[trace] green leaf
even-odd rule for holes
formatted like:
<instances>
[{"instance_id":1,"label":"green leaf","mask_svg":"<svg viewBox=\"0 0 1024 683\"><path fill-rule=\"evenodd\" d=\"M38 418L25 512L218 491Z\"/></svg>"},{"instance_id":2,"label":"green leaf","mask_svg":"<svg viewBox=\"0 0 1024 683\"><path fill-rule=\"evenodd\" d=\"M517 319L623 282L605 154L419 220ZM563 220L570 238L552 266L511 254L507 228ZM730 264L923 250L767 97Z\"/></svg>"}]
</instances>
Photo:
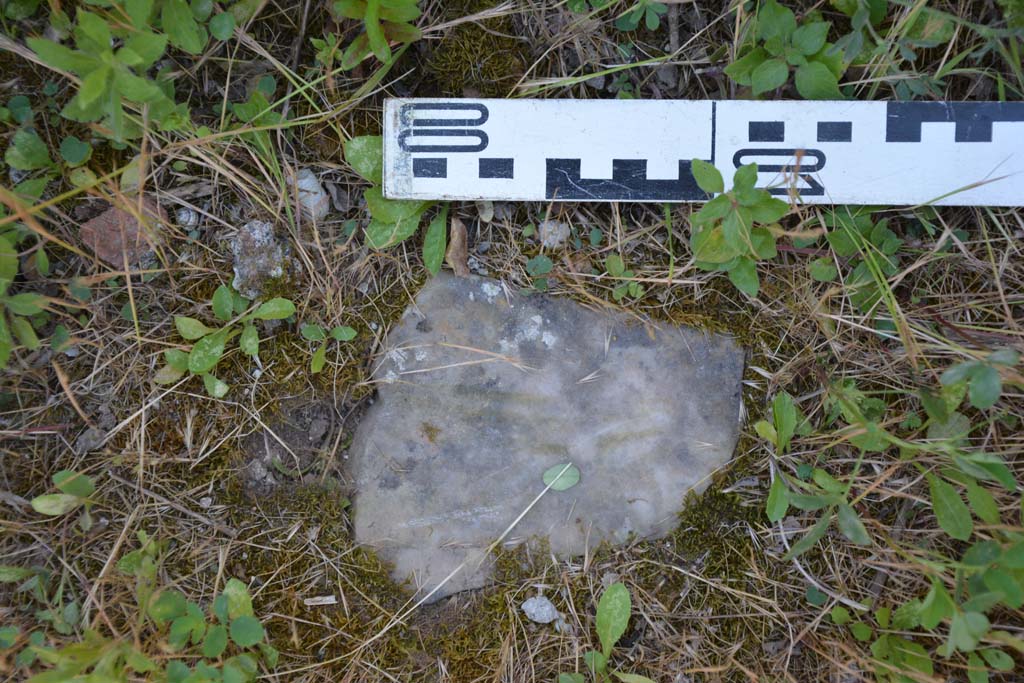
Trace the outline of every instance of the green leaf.
<instances>
[{"instance_id":1,"label":"green leaf","mask_svg":"<svg viewBox=\"0 0 1024 683\"><path fill-rule=\"evenodd\" d=\"M584 653L582 657L586 669L593 674L603 674L607 669L607 658L600 652L591 650Z\"/></svg>"},{"instance_id":2,"label":"green leaf","mask_svg":"<svg viewBox=\"0 0 1024 683\"><path fill-rule=\"evenodd\" d=\"M15 133L5 155L5 162L12 168L25 171L29 171L47 167L52 164L46 145L35 131L24 129L19 129Z\"/></svg>"},{"instance_id":3,"label":"green leaf","mask_svg":"<svg viewBox=\"0 0 1024 683\"><path fill-rule=\"evenodd\" d=\"M1000 523L1000 515L998 507L992 495L983 487L973 481L968 481L966 485L968 502L977 517L988 524L995 525Z\"/></svg>"},{"instance_id":4,"label":"green leaf","mask_svg":"<svg viewBox=\"0 0 1024 683\"><path fill-rule=\"evenodd\" d=\"M625 632L631 614L631 599L628 589L621 583L615 583L608 587L603 594L598 605L596 620L597 631L602 647L602 653L606 659L610 656L611 650Z\"/></svg>"},{"instance_id":5,"label":"green leaf","mask_svg":"<svg viewBox=\"0 0 1024 683\"><path fill-rule=\"evenodd\" d=\"M92 479L85 475L69 470L62 470L53 475L52 480L56 487L63 493L83 498L87 498L95 492L95 485Z\"/></svg>"},{"instance_id":6,"label":"green leaf","mask_svg":"<svg viewBox=\"0 0 1024 683\"><path fill-rule=\"evenodd\" d=\"M857 545L870 545L870 538L863 523L857 514L851 506L845 503L839 505L837 522L839 530L848 540Z\"/></svg>"},{"instance_id":7,"label":"green leaf","mask_svg":"<svg viewBox=\"0 0 1024 683\"><path fill-rule=\"evenodd\" d=\"M952 366L944 371L940 377L940 383L944 386L950 386L968 379L976 373L983 365L977 361L967 361Z\"/></svg>"},{"instance_id":8,"label":"green leaf","mask_svg":"<svg viewBox=\"0 0 1024 683\"><path fill-rule=\"evenodd\" d=\"M35 571L27 568L8 565L0 565L0 584L9 583L15 583L23 580L33 575Z\"/></svg>"},{"instance_id":9,"label":"green leaf","mask_svg":"<svg viewBox=\"0 0 1024 683\"><path fill-rule=\"evenodd\" d=\"M768 59L759 66L752 72L751 77L753 92L755 96L777 89L787 82L789 75L789 65L782 59Z\"/></svg>"},{"instance_id":10,"label":"green leaf","mask_svg":"<svg viewBox=\"0 0 1024 683\"><path fill-rule=\"evenodd\" d=\"M263 639L264 633L263 627L254 616L244 615L232 620L230 626L230 636L232 641L241 648L247 648L255 645Z\"/></svg>"},{"instance_id":11,"label":"green leaf","mask_svg":"<svg viewBox=\"0 0 1024 683\"><path fill-rule=\"evenodd\" d=\"M724 73L739 85L748 86L752 85L752 72L763 63L770 56L762 47L758 46L739 59L731 63L724 69Z\"/></svg>"},{"instance_id":12,"label":"green leaf","mask_svg":"<svg viewBox=\"0 0 1024 683\"><path fill-rule=\"evenodd\" d=\"M134 57L131 61L137 62L131 65L139 71L149 68L165 53L168 40L166 35L145 30L141 30L132 34L125 42L124 47L120 53L122 63L128 61L122 56L125 51L130 52Z\"/></svg>"},{"instance_id":13,"label":"green leaf","mask_svg":"<svg viewBox=\"0 0 1024 683\"><path fill-rule=\"evenodd\" d=\"M777 435L777 446L781 452L785 452L788 448L796 429L797 421L797 410L792 398L787 392L783 391L776 394L772 404L772 415L775 431Z\"/></svg>"},{"instance_id":14,"label":"green leaf","mask_svg":"<svg viewBox=\"0 0 1024 683\"><path fill-rule=\"evenodd\" d=\"M987 358L987 363L1009 366L1015 366L1020 360L1020 354L1016 351L1012 349L1007 349L1003 348L993 352Z\"/></svg>"},{"instance_id":15,"label":"green leaf","mask_svg":"<svg viewBox=\"0 0 1024 683\"><path fill-rule=\"evenodd\" d=\"M769 0L762 4L757 14L757 37L764 42L772 39L786 39L796 30L797 26L796 18L792 11L773 0Z\"/></svg>"},{"instance_id":16,"label":"green leaf","mask_svg":"<svg viewBox=\"0 0 1024 683\"><path fill-rule=\"evenodd\" d=\"M332 328L329 334L335 341L344 342L354 339L357 335L356 330L348 326L337 326Z\"/></svg>"},{"instance_id":17,"label":"green leaf","mask_svg":"<svg viewBox=\"0 0 1024 683\"><path fill-rule=\"evenodd\" d=\"M1002 594L1002 602L1012 609L1019 609L1024 603L1024 591L1019 580L1009 572L994 567L987 570L982 577L986 587L995 592Z\"/></svg>"},{"instance_id":18,"label":"green leaf","mask_svg":"<svg viewBox=\"0 0 1024 683\"><path fill-rule=\"evenodd\" d=\"M312 374L317 374L321 372L326 362L326 345L322 344L315 352L312 358L310 369Z\"/></svg>"},{"instance_id":19,"label":"green leaf","mask_svg":"<svg viewBox=\"0 0 1024 683\"><path fill-rule=\"evenodd\" d=\"M789 491L783 480L781 475L777 475L772 483L770 488L766 506L766 514L770 522L776 522L784 518L789 506Z\"/></svg>"},{"instance_id":20,"label":"green leaf","mask_svg":"<svg viewBox=\"0 0 1024 683\"><path fill-rule=\"evenodd\" d=\"M975 566L980 567L987 566L999 558L999 544L993 541L980 541L968 549L961 561L968 566Z\"/></svg>"},{"instance_id":21,"label":"green leaf","mask_svg":"<svg viewBox=\"0 0 1024 683\"><path fill-rule=\"evenodd\" d=\"M254 325L248 324L244 326L239 342L239 345L242 352L254 358L258 356L259 350L259 335Z\"/></svg>"},{"instance_id":22,"label":"green leaf","mask_svg":"<svg viewBox=\"0 0 1024 683\"><path fill-rule=\"evenodd\" d=\"M584 675L580 673L560 673L556 683L587 683Z\"/></svg>"},{"instance_id":23,"label":"green leaf","mask_svg":"<svg viewBox=\"0 0 1024 683\"><path fill-rule=\"evenodd\" d=\"M728 275L731 282L741 291L751 297L756 297L759 290L759 281L757 273L756 264L752 259L745 257L741 257L736 265L728 271Z\"/></svg>"},{"instance_id":24,"label":"green leaf","mask_svg":"<svg viewBox=\"0 0 1024 683\"><path fill-rule=\"evenodd\" d=\"M767 192L763 192L763 198L757 203L750 207L751 216L754 221L760 224L767 224L776 222L789 213L790 209L790 205L785 201L770 196Z\"/></svg>"},{"instance_id":25,"label":"green leaf","mask_svg":"<svg viewBox=\"0 0 1024 683\"><path fill-rule=\"evenodd\" d=\"M808 270L810 275L813 280L821 282L830 282L835 280L838 275L838 271L832 259L828 257L823 257L811 261L808 265Z\"/></svg>"},{"instance_id":26,"label":"green leaf","mask_svg":"<svg viewBox=\"0 0 1024 683\"><path fill-rule=\"evenodd\" d=\"M218 624L210 627L207 632L202 644L202 652L204 657L211 659L215 659L221 656L227 647L228 639L227 629L222 625Z\"/></svg>"},{"instance_id":27,"label":"green leaf","mask_svg":"<svg viewBox=\"0 0 1024 683\"><path fill-rule=\"evenodd\" d=\"M176 590L164 589L159 592L149 603L147 607L147 614L156 621L158 625L170 620L174 619L185 614L187 609L187 602L184 596Z\"/></svg>"},{"instance_id":28,"label":"green leaf","mask_svg":"<svg viewBox=\"0 0 1024 683\"><path fill-rule=\"evenodd\" d=\"M1001 379L998 371L990 365L980 365L972 375L969 382L969 397L972 405L981 410L992 407L999 399L1002 389Z\"/></svg>"},{"instance_id":29,"label":"green leaf","mask_svg":"<svg viewBox=\"0 0 1024 683\"><path fill-rule=\"evenodd\" d=\"M6 650L12 648L16 641L20 632L19 628L16 626L5 626L0 628L0 650ZM584 683L581 677L580 683Z\"/></svg>"},{"instance_id":30,"label":"green leaf","mask_svg":"<svg viewBox=\"0 0 1024 683\"><path fill-rule=\"evenodd\" d=\"M365 232L367 245L374 249L384 249L400 243L412 236L418 227L421 215L417 213L394 222L388 222L375 219L366 227Z\"/></svg>"},{"instance_id":31,"label":"green leaf","mask_svg":"<svg viewBox=\"0 0 1024 683\"><path fill-rule=\"evenodd\" d=\"M81 140L75 136L69 136L62 141L60 147L60 152L63 159L71 166L78 166L88 161L92 153L92 146L87 142Z\"/></svg>"},{"instance_id":32,"label":"green leaf","mask_svg":"<svg viewBox=\"0 0 1024 683\"><path fill-rule=\"evenodd\" d=\"M389 61L392 55L386 38L379 20L381 0L366 0L367 9L364 18L365 33L369 42L370 49L379 60L383 62Z\"/></svg>"},{"instance_id":33,"label":"green leaf","mask_svg":"<svg viewBox=\"0 0 1024 683\"><path fill-rule=\"evenodd\" d=\"M59 516L77 508L83 503L83 500L77 496L66 494L45 494L31 499L31 507L38 513L50 516Z\"/></svg>"},{"instance_id":34,"label":"green leaf","mask_svg":"<svg viewBox=\"0 0 1024 683\"><path fill-rule=\"evenodd\" d=\"M621 255L614 253L610 253L605 259L605 267L610 276L618 278L622 276L625 272L625 265Z\"/></svg>"},{"instance_id":35,"label":"green leaf","mask_svg":"<svg viewBox=\"0 0 1024 683\"><path fill-rule=\"evenodd\" d=\"M965 652L971 652L976 648L981 638L989 631L989 621L984 614L969 611L965 612L957 611L953 613L950 629L948 648L952 651L959 650Z\"/></svg>"},{"instance_id":36,"label":"green leaf","mask_svg":"<svg viewBox=\"0 0 1024 683\"><path fill-rule=\"evenodd\" d=\"M448 208L446 204L439 213L429 223L424 240L423 251L424 265L432 275L436 275L441 269L447 246L447 224Z\"/></svg>"},{"instance_id":37,"label":"green leaf","mask_svg":"<svg viewBox=\"0 0 1024 683\"><path fill-rule=\"evenodd\" d=\"M4 302L8 310L16 315L31 316L38 314L44 310L46 303L46 298L42 295L29 292L15 295L6 298Z\"/></svg>"},{"instance_id":38,"label":"green leaf","mask_svg":"<svg viewBox=\"0 0 1024 683\"><path fill-rule=\"evenodd\" d=\"M114 82L115 89L131 102L155 102L165 98L164 92L153 82L125 71L120 70L115 73Z\"/></svg>"},{"instance_id":39,"label":"green leaf","mask_svg":"<svg viewBox=\"0 0 1024 683\"><path fill-rule=\"evenodd\" d=\"M205 31L197 24L187 3L183 0L164 0L161 15L162 26L168 37L171 44L191 54L198 54L203 51L207 41Z\"/></svg>"},{"instance_id":40,"label":"green leaf","mask_svg":"<svg viewBox=\"0 0 1024 683\"><path fill-rule=\"evenodd\" d=\"M295 313L295 305L289 300L281 297L277 297L261 304L253 314L255 318L263 320L271 320L284 319L289 317Z\"/></svg>"},{"instance_id":41,"label":"green leaf","mask_svg":"<svg viewBox=\"0 0 1024 683\"><path fill-rule=\"evenodd\" d=\"M11 323L11 330L21 345L25 346L28 350L37 350L40 346L40 342L30 322L25 318L17 316L12 316Z\"/></svg>"},{"instance_id":42,"label":"green leaf","mask_svg":"<svg viewBox=\"0 0 1024 683\"><path fill-rule=\"evenodd\" d=\"M795 48L802 54L809 57L819 52L825 45L830 25L828 22L815 22L798 27L793 33L791 37L791 44Z\"/></svg>"},{"instance_id":43,"label":"green leaf","mask_svg":"<svg viewBox=\"0 0 1024 683\"><path fill-rule=\"evenodd\" d=\"M1000 671L1011 671L1014 666L1014 662L1011 656L1000 650L992 648L988 648L980 651L981 655L988 664L994 669Z\"/></svg>"},{"instance_id":44,"label":"green leaf","mask_svg":"<svg viewBox=\"0 0 1024 683\"><path fill-rule=\"evenodd\" d=\"M813 468L812 473L813 481L820 487L826 491L833 494L841 494L845 492L846 487L826 471L820 468Z\"/></svg>"},{"instance_id":45,"label":"green leaf","mask_svg":"<svg viewBox=\"0 0 1024 683\"><path fill-rule=\"evenodd\" d=\"M839 605L837 605L830 611L830 616L834 624L841 626L850 622L851 618L850 612L846 608Z\"/></svg>"},{"instance_id":46,"label":"green leaf","mask_svg":"<svg viewBox=\"0 0 1024 683\"><path fill-rule=\"evenodd\" d=\"M700 159L693 159L691 162L691 170L695 180L700 188L706 192L712 194L724 192L724 182L721 173L712 164Z\"/></svg>"},{"instance_id":47,"label":"green leaf","mask_svg":"<svg viewBox=\"0 0 1024 683\"><path fill-rule=\"evenodd\" d=\"M223 355L228 337L227 331L223 330L204 337L197 341L189 354L188 370L194 374L202 375L213 369L219 361Z\"/></svg>"},{"instance_id":48,"label":"green leaf","mask_svg":"<svg viewBox=\"0 0 1024 683\"><path fill-rule=\"evenodd\" d=\"M160 368L153 377L153 383L160 385L168 385L179 381L187 370L187 364L184 370L173 367L168 364ZM187 353L186 355L186 363L187 361Z\"/></svg>"},{"instance_id":49,"label":"green leaf","mask_svg":"<svg viewBox=\"0 0 1024 683\"><path fill-rule=\"evenodd\" d=\"M245 584L236 578L232 578L228 580L222 593L226 600L226 614L229 619L233 620L243 616L254 616L251 599L247 588Z\"/></svg>"},{"instance_id":50,"label":"green leaf","mask_svg":"<svg viewBox=\"0 0 1024 683\"><path fill-rule=\"evenodd\" d=\"M795 83L797 91L803 98L811 100L840 100L845 99L839 90L837 77L823 64L819 62L809 62L808 64L798 67L795 76Z\"/></svg>"},{"instance_id":51,"label":"green leaf","mask_svg":"<svg viewBox=\"0 0 1024 683\"><path fill-rule=\"evenodd\" d=\"M742 191L746 191L753 190L758 180L758 168L756 162L742 166L736 170L733 177L733 185L735 190Z\"/></svg>"},{"instance_id":52,"label":"green leaf","mask_svg":"<svg viewBox=\"0 0 1024 683\"><path fill-rule=\"evenodd\" d=\"M175 326L181 336L185 339L191 341L204 337L216 331L206 326L202 323L194 318L183 316L175 316L174 320Z\"/></svg>"},{"instance_id":53,"label":"green leaf","mask_svg":"<svg viewBox=\"0 0 1024 683\"><path fill-rule=\"evenodd\" d=\"M12 243L11 240L4 236L0 236L0 296L4 295L12 282L16 278L19 268L18 252Z\"/></svg>"},{"instance_id":54,"label":"green leaf","mask_svg":"<svg viewBox=\"0 0 1024 683\"><path fill-rule=\"evenodd\" d=\"M553 491L563 491L573 487L580 481L580 471L575 465L569 464L560 464L547 469L543 474L543 481L545 485L550 487Z\"/></svg>"},{"instance_id":55,"label":"green leaf","mask_svg":"<svg viewBox=\"0 0 1024 683\"><path fill-rule=\"evenodd\" d=\"M967 675L968 683L989 683L989 678L988 672L979 656L975 653L971 653L968 658L967 667Z\"/></svg>"},{"instance_id":56,"label":"green leaf","mask_svg":"<svg viewBox=\"0 0 1024 683\"><path fill-rule=\"evenodd\" d=\"M320 325L312 324L303 324L300 328L300 333L303 338L312 341L322 341L326 339L326 333Z\"/></svg>"},{"instance_id":57,"label":"green leaf","mask_svg":"<svg viewBox=\"0 0 1024 683\"><path fill-rule=\"evenodd\" d=\"M393 200L385 198L379 187L371 187L364 192L364 197L371 215L374 220L384 223L396 223L412 217L420 218L426 207L426 202L411 200Z\"/></svg>"},{"instance_id":58,"label":"green leaf","mask_svg":"<svg viewBox=\"0 0 1024 683\"><path fill-rule=\"evenodd\" d=\"M233 316L233 306L234 298L230 287L222 284L216 290L212 298L212 306L215 316L222 321L227 322L231 320Z\"/></svg>"},{"instance_id":59,"label":"green leaf","mask_svg":"<svg viewBox=\"0 0 1024 683\"><path fill-rule=\"evenodd\" d=\"M232 37L235 27L235 20L233 15L228 12L223 12L213 17L209 23L209 29L214 38L218 40L225 41Z\"/></svg>"},{"instance_id":60,"label":"green leaf","mask_svg":"<svg viewBox=\"0 0 1024 683\"><path fill-rule=\"evenodd\" d=\"M829 514L824 514L790 549L783 558L788 561L808 551L824 536L828 529L831 520Z\"/></svg>"},{"instance_id":61,"label":"green leaf","mask_svg":"<svg viewBox=\"0 0 1024 683\"><path fill-rule=\"evenodd\" d=\"M177 349L164 350L164 359L170 367L181 372L184 372L188 370L188 353Z\"/></svg>"},{"instance_id":62,"label":"green leaf","mask_svg":"<svg viewBox=\"0 0 1024 683\"><path fill-rule=\"evenodd\" d=\"M617 678L624 683L655 683L649 678L641 675L625 673L617 671L613 671L612 674Z\"/></svg>"},{"instance_id":63,"label":"green leaf","mask_svg":"<svg viewBox=\"0 0 1024 683\"><path fill-rule=\"evenodd\" d=\"M76 99L81 107L86 108L94 104L107 92L110 79L112 74L114 73L110 67L106 65L102 65L89 73L83 78Z\"/></svg>"},{"instance_id":64,"label":"green leaf","mask_svg":"<svg viewBox=\"0 0 1024 683\"><path fill-rule=\"evenodd\" d=\"M96 60L87 57L81 52L72 50L51 40L29 37L26 42L44 64L54 69L76 73L85 73L95 67Z\"/></svg>"},{"instance_id":65,"label":"green leaf","mask_svg":"<svg viewBox=\"0 0 1024 683\"><path fill-rule=\"evenodd\" d=\"M861 642L865 642L871 639L872 635L872 630L870 626L862 622L858 622L850 625L850 630L855 639Z\"/></svg>"},{"instance_id":66,"label":"green leaf","mask_svg":"<svg viewBox=\"0 0 1024 683\"><path fill-rule=\"evenodd\" d=\"M955 539L964 541L969 538L973 530L973 523L969 509L953 486L934 475L928 474L928 479L933 509L940 527L950 536Z\"/></svg>"},{"instance_id":67,"label":"green leaf","mask_svg":"<svg viewBox=\"0 0 1024 683\"><path fill-rule=\"evenodd\" d=\"M736 245L726 240L721 225L706 226L692 235L691 245L698 261L711 264L724 264L736 258L741 252L741 245ZM727 195L720 195L720 197L727 197Z\"/></svg>"},{"instance_id":68,"label":"green leaf","mask_svg":"<svg viewBox=\"0 0 1024 683\"><path fill-rule=\"evenodd\" d=\"M952 615L954 604L948 592L939 580L933 578L931 588L922 604L921 615L921 624L924 628L932 630L944 619Z\"/></svg>"},{"instance_id":69,"label":"green leaf","mask_svg":"<svg viewBox=\"0 0 1024 683\"><path fill-rule=\"evenodd\" d=\"M211 374L207 373L202 375L204 386L209 396L217 399L222 398L227 394L229 387L226 383Z\"/></svg>"},{"instance_id":70,"label":"green leaf","mask_svg":"<svg viewBox=\"0 0 1024 683\"><path fill-rule=\"evenodd\" d=\"M528 260L526 264L526 272L532 277L542 277L550 273L553 267L553 263L550 258L544 255L538 255Z\"/></svg>"},{"instance_id":71,"label":"green leaf","mask_svg":"<svg viewBox=\"0 0 1024 683\"><path fill-rule=\"evenodd\" d=\"M771 424L764 420L759 420L754 426L756 433L764 439L777 447L778 447L778 435L775 429Z\"/></svg>"},{"instance_id":72,"label":"green leaf","mask_svg":"<svg viewBox=\"0 0 1024 683\"><path fill-rule=\"evenodd\" d=\"M360 176L372 183L379 185L383 183L383 138L379 136L362 136L351 139L344 144L344 151L345 159Z\"/></svg>"}]
</instances>

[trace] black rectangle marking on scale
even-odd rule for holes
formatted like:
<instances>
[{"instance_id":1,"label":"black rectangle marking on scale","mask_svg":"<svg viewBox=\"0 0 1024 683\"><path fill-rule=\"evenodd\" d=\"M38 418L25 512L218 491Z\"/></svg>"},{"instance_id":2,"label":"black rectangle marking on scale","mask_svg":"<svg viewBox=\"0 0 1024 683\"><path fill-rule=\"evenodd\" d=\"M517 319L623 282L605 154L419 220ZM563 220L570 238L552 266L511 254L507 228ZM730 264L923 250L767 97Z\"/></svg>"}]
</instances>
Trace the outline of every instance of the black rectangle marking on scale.
<instances>
[{"instance_id":1,"label":"black rectangle marking on scale","mask_svg":"<svg viewBox=\"0 0 1024 683\"><path fill-rule=\"evenodd\" d=\"M748 137L750 142L780 142L784 141L785 133L785 123L782 121L750 121L748 125Z\"/></svg>"},{"instance_id":2,"label":"black rectangle marking on scale","mask_svg":"<svg viewBox=\"0 0 1024 683\"><path fill-rule=\"evenodd\" d=\"M413 158L413 176L416 178L447 178L447 158Z\"/></svg>"},{"instance_id":3,"label":"black rectangle marking on scale","mask_svg":"<svg viewBox=\"0 0 1024 683\"><path fill-rule=\"evenodd\" d=\"M852 142L852 122L846 121L822 121L817 124L817 142Z\"/></svg>"},{"instance_id":4,"label":"black rectangle marking on scale","mask_svg":"<svg viewBox=\"0 0 1024 683\"><path fill-rule=\"evenodd\" d=\"M481 158L479 161L479 177L483 179L491 178L508 179L513 178L514 166L514 158Z\"/></svg>"}]
</instances>

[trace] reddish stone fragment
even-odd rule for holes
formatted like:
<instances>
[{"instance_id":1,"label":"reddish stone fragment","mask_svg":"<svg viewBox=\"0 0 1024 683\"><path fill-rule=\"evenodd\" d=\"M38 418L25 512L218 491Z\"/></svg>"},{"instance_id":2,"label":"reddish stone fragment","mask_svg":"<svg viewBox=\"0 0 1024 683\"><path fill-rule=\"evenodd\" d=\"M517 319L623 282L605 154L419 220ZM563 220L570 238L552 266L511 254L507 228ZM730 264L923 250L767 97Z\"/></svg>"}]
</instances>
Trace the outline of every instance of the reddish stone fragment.
<instances>
[{"instance_id":1,"label":"reddish stone fragment","mask_svg":"<svg viewBox=\"0 0 1024 683\"><path fill-rule=\"evenodd\" d=\"M167 223L167 215L152 198L145 197L142 203L142 218L141 222L135 215L137 207L133 205L133 212L117 207L112 207L81 225L80 236L85 246L94 252L99 259L116 267L123 267L126 253L128 265L136 265L152 252L152 245L156 244L159 238L161 223Z\"/></svg>"}]
</instances>

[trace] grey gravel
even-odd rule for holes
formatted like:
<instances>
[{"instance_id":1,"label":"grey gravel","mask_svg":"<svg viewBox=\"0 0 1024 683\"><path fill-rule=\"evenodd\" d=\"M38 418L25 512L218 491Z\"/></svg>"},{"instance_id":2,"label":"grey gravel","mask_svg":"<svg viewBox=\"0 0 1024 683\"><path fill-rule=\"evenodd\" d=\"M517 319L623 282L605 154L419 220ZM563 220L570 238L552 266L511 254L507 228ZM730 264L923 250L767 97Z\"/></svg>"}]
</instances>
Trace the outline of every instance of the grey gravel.
<instances>
[{"instance_id":1,"label":"grey gravel","mask_svg":"<svg viewBox=\"0 0 1024 683\"><path fill-rule=\"evenodd\" d=\"M547 624L556 620L560 615L558 611L548 598L541 596L535 596L526 600L521 607L527 618L534 622L542 624Z\"/></svg>"}]
</instances>

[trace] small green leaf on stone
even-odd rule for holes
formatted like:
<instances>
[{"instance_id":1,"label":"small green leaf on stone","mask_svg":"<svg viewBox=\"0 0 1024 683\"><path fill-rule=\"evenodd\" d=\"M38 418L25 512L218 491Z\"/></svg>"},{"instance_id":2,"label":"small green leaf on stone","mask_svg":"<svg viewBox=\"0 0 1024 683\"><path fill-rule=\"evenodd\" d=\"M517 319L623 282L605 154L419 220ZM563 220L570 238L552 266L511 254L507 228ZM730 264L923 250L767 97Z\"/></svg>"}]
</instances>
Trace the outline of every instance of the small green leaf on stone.
<instances>
[{"instance_id":1,"label":"small green leaf on stone","mask_svg":"<svg viewBox=\"0 0 1024 683\"><path fill-rule=\"evenodd\" d=\"M556 491L563 491L573 487L580 481L580 471L575 465L569 464L561 464L552 467L545 471L543 475L543 481L545 485Z\"/></svg>"}]
</instances>

